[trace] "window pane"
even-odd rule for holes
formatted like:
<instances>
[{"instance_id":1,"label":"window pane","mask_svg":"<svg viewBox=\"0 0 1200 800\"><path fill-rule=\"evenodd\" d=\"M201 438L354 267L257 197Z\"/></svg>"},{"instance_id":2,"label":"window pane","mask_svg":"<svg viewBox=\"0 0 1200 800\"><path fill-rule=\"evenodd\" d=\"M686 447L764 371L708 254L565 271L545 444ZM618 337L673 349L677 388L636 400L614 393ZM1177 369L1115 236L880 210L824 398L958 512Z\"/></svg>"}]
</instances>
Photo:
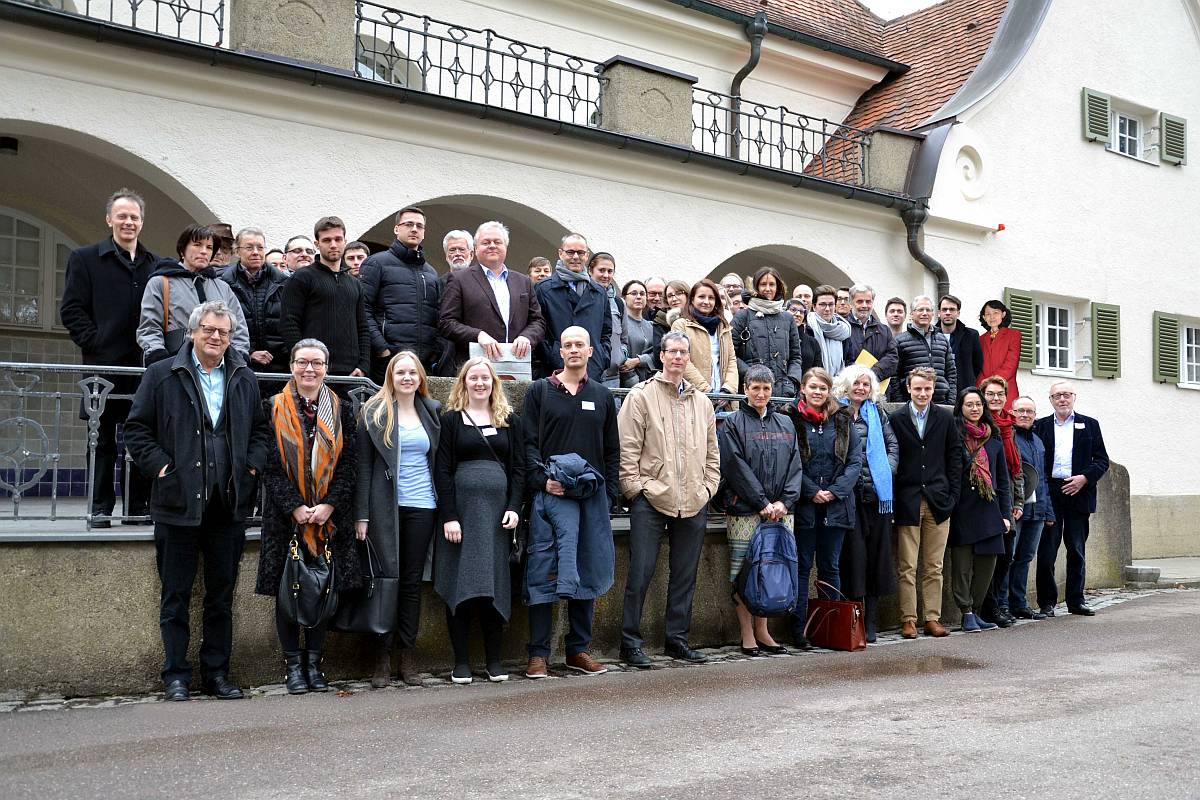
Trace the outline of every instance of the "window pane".
<instances>
[{"instance_id":1,"label":"window pane","mask_svg":"<svg viewBox=\"0 0 1200 800\"><path fill-rule=\"evenodd\" d=\"M37 325L39 322L38 303L38 298L34 297L30 298L20 297L14 299L14 317L16 322L27 325Z\"/></svg>"},{"instance_id":2,"label":"window pane","mask_svg":"<svg viewBox=\"0 0 1200 800\"><path fill-rule=\"evenodd\" d=\"M15 263L22 266L39 267L40 263L39 255L40 251L40 242L36 241L18 240L15 243Z\"/></svg>"},{"instance_id":3,"label":"window pane","mask_svg":"<svg viewBox=\"0 0 1200 800\"><path fill-rule=\"evenodd\" d=\"M14 219L9 216L0 214L0 235L11 235L13 231L13 225Z\"/></svg>"},{"instance_id":4,"label":"window pane","mask_svg":"<svg viewBox=\"0 0 1200 800\"><path fill-rule=\"evenodd\" d=\"M0 238L0 264L11 264L14 250L12 238Z\"/></svg>"},{"instance_id":5,"label":"window pane","mask_svg":"<svg viewBox=\"0 0 1200 800\"><path fill-rule=\"evenodd\" d=\"M4 296L0 296L0 322L7 323L13 322L11 306L11 298Z\"/></svg>"},{"instance_id":6,"label":"window pane","mask_svg":"<svg viewBox=\"0 0 1200 800\"><path fill-rule=\"evenodd\" d=\"M13 286L13 269L10 267L2 267L0 270L0 293L5 294L11 293Z\"/></svg>"},{"instance_id":7,"label":"window pane","mask_svg":"<svg viewBox=\"0 0 1200 800\"><path fill-rule=\"evenodd\" d=\"M23 295L35 296L40 294L40 272L36 270L22 269L16 269L14 288L15 293Z\"/></svg>"},{"instance_id":8,"label":"window pane","mask_svg":"<svg viewBox=\"0 0 1200 800\"><path fill-rule=\"evenodd\" d=\"M15 234L20 237L31 238L37 239L41 237L41 232L39 228L26 222L19 220L15 220Z\"/></svg>"}]
</instances>

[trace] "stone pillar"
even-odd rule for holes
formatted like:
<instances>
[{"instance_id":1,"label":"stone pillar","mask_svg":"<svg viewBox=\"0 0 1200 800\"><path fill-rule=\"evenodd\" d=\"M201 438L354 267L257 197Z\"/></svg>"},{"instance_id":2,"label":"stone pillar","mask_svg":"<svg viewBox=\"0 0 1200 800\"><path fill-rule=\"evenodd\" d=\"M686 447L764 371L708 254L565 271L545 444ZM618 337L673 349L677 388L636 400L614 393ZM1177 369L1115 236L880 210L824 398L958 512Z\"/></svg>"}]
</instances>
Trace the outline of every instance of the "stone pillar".
<instances>
[{"instance_id":1,"label":"stone pillar","mask_svg":"<svg viewBox=\"0 0 1200 800\"><path fill-rule=\"evenodd\" d=\"M602 64L601 78L603 82L600 104L600 126L608 130L690 147L693 129L692 106L692 90L698 78L624 57L618 55Z\"/></svg>"},{"instance_id":2,"label":"stone pillar","mask_svg":"<svg viewBox=\"0 0 1200 800\"><path fill-rule=\"evenodd\" d=\"M885 127L877 127L870 131L871 142L867 152L865 168L865 184L871 188L900 193L905 192L911 163L923 140L923 135Z\"/></svg>"},{"instance_id":3,"label":"stone pillar","mask_svg":"<svg viewBox=\"0 0 1200 800\"><path fill-rule=\"evenodd\" d=\"M355 3L351 0L232 0L230 10L230 48L237 51L267 53L298 61L326 66L351 72L355 71Z\"/></svg>"}]
</instances>

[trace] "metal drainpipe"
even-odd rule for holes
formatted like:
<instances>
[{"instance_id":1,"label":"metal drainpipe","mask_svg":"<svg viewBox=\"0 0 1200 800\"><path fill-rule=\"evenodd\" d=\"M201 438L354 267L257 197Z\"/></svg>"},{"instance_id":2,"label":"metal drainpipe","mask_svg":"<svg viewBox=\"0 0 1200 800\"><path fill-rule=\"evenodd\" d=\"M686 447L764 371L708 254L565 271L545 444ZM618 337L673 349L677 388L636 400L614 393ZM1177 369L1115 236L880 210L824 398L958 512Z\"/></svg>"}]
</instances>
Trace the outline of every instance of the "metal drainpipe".
<instances>
[{"instance_id":1,"label":"metal drainpipe","mask_svg":"<svg viewBox=\"0 0 1200 800\"><path fill-rule=\"evenodd\" d=\"M921 245L919 237L923 226L928 218L928 210L923 207L914 207L901 210L901 216L907 228L907 243L909 251L913 258L922 264L937 280L937 297L939 298L949 293L950 289L949 277L945 267L926 252Z\"/></svg>"},{"instance_id":2,"label":"metal drainpipe","mask_svg":"<svg viewBox=\"0 0 1200 800\"><path fill-rule=\"evenodd\" d=\"M758 64L761 56L761 44L768 30L768 20L765 12L758 12L752 21L747 24L745 29L751 45L750 53L747 63L734 75L729 92L731 97L728 156L732 158L739 158L740 138L733 134L739 129L738 118L741 100L741 87L744 80Z\"/></svg>"}]
</instances>

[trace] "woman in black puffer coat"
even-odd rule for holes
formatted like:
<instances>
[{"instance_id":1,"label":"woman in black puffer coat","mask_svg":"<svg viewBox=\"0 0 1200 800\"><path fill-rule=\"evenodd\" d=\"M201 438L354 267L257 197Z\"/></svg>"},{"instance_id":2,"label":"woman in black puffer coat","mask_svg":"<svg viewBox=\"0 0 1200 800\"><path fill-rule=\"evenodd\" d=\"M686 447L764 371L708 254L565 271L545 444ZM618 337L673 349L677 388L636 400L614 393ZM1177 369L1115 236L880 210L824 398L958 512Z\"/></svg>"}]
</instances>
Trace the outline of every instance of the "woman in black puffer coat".
<instances>
[{"instance_id":1,"label":"woman in black puffer coat","mask_svg":"<svg viewBox=\"0 0 1200 800\"><path fill-rule=\"evenodd\" d=\"M753 293L747 306L736 313L732 321L732 337L737 358L739 374L744 377L749 367L758 364L768 367L774 376L773 395L777 397L795 397L803 374L801 339L793 318L786 310L787 287L777 269L765 265L753 275Z\"/></svg>"}]
</instances>

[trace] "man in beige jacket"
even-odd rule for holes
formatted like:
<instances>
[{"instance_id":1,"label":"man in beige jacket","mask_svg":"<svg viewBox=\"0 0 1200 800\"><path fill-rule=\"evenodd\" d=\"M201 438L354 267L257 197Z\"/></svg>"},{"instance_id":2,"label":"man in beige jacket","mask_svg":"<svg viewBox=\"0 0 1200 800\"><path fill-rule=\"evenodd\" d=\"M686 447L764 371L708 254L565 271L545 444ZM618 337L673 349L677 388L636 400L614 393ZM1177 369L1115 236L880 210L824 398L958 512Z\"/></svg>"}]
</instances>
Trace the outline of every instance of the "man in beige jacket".
<instances>
[{"instance_id":1,"label":"man in beige jacket","mask_svg":"<svg viewBox=\"0 0 1200 800\"><path fill-rule=\"evenodd\" d=\"M648 668L652 661L643 653L640 629L645 594L655 572L661 539L666 533L669 544L669 575L667 601L665 654L697 664L708 658L690 647L688 638L697 570L706 530L707 504L719 486L719 455L713 407L709 399L682 378L690 359L690 341L684 333L672 332L663 336L659 347L664 370L631 389L617 416L621 443L619 482L621 492L630 502L630 559L623 609L621 660L632 667Z\"/></svg>"}]
</instances>

